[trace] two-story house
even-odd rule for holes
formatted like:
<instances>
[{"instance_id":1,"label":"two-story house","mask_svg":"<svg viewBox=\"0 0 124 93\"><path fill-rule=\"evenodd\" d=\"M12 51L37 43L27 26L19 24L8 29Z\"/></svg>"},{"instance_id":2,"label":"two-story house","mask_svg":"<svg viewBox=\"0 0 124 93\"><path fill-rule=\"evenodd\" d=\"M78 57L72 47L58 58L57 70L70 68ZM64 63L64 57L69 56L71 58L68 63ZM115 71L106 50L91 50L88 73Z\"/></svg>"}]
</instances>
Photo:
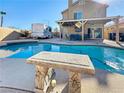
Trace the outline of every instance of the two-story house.
<instances>
[{"instance_id":1,"label":"two-story house","mask_svg":"<svg viewBox=\"0 0 124 93\"><path fill-rule=\"evenodd\" d=\"M68 9L62 11L62 20L58 21L57 21L60 26L60 29L61 33L60 37L64 39L74 40L78 40L93 39L104 39L104 26L107 22L112 21L114 21L117 25L118 21L118 17L106 17L106 13L108 5L99 3L95 1L91 0L68 0Z\"/></svg>"}]
</instances>

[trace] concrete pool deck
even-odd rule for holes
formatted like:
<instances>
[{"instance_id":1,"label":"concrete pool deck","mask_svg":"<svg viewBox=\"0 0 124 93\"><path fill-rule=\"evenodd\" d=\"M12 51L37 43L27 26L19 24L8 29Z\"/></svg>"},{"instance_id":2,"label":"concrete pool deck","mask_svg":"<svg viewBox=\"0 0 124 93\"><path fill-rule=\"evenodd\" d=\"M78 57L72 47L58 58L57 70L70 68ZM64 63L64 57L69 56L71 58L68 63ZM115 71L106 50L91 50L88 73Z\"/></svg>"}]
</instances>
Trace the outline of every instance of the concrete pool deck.
<instances>
[{"instance_id":1,"label":"concrete pool deck","mask_svg":"<svg viewBox=\"0 0 124 93\"><path fill-rule=\"evenodd\" d=\"M0 63L0 93L33 93L34 89L34 82L35 70L33 65L26 64L26 60L24 59L2 59ZM124 93L124 76L119 74L113 73L111 73L107 71L100 70L96 70L96 72L95 76L85 75L83 73L81 81L82 85L82 93ZM57 93L55 92L62 93L67 93L67 88L68 74L67 72L60 69L55 69L56 73L56 77L55 78L57 81L57 85L54 90L53 93Z\"/></svg>"},{"instance_id":2,"label":"concrete pool deck","mask_svg":"<svg viewBox=\"0 0 124 93\"><path fill-rule=\"evenodd\" d=\"M35 73L34 66L30 65L25 63L26 60L24 59L1 59L0 62L0 93L33 93L34 89L34 79ZM96 70L96 72L95 76L83 75L82 78L82 93L124 93L124 75L117 74L115 73L111 73L107 71L100 70ZM99 41L91 40L82 42L78 41L71 41L56 39L48 39L44 40L16 40L0 42L2 43L0 45L6 45L6 43L20 43L25 41L26 42L43 42L59 44L76 45L102 45L114 47L123 49L123 47L116 43L117 42L107 40ZM56 69L56 75L57 85L54 90L53 93L57 93L55 92L58 91L58 93L67 93L67 84L68 76L67 72L64 71L60 69ZM4 51L1 51L1 54L5 56L13 54L13 52L9 51L8 52L8 53ZM1 57L3 57L2 55Z\"/></svg>"}]
</instances>

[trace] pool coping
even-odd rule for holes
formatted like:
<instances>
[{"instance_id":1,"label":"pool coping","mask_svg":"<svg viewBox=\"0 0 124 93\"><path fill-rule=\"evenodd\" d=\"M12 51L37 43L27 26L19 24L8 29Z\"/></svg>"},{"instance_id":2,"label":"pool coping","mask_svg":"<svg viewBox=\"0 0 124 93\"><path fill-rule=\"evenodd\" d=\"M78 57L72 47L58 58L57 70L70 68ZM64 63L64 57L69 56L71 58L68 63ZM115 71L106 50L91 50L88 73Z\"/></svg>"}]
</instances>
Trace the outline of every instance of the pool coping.
<instances>
[{"instance_id":1,"label":"pool coping","mask_svg":"<svg viewBox=\"0 0 124 93\"><path fill-rule=\"evenodd\" d=\"M42 41L44 42L40 41L38 41L38 43L50 44L61 45L74 46L95 46L106 47L119 49L124 50L124 48L122 47L113 46L102 44L73 44L61 43L49 42Z\"/></svg>"},{"instance_id":2,"label":"pool coping","mask_svg":"<svg viewBox=\"0 0 124 93\"><path fill-rule=\"evenodd\" d=\"M41 40L13 40L9 41L2 41L4 42L0 43L0 47L2 47L13 44L27 43L39 43L50 44L61 45L74 46L95 46L106 47L119 49L124 50L124 46L123 48L122 46L118 44L120 46L112 45L108 45L102 42L100 43L96 43L84 42L70 41L57 41L59 42L55 41Z\"/></svg>"}]
</instances>

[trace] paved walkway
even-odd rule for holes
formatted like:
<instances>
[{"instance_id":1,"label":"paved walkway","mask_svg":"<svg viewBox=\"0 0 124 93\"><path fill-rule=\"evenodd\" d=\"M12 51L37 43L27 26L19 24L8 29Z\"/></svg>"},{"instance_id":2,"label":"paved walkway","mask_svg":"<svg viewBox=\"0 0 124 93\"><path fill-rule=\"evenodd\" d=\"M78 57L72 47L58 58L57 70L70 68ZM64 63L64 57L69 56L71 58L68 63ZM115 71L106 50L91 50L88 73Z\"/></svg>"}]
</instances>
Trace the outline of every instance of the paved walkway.
<instances>
[{"instance_id":1,"label":"paved walkway","mask_svg":"<svg viewBox=\"0 0 124 93\"><path fill-rule=\"evenodd\" d=\"M91 76L87 75L82 76L82 93L124 93L124 76L118 74L110 73L106 71L98 70L96 70L96 72L95 76ZM68 89L67 82L68 80L67 73L63 71L56 71L58 75L57 76L56 78L57 82L58 83L56 88L55 89L55 93L56 93L57 90L58 92L59 93L67 93L67 87ZM57 77L61 77L61 78L57 78ZM63 76L65 78L62 78Z\"/></svg>"},{"instance_id":2,"label":"paved walkway","mask_svg":"<svg viewBox=\"0 0 124 93\"><path fill-rule=\"evenodd\" d=\"M120 46L123 47L124 47L124 42L120 42Z\"/></svg>"},{"instance_id":3,"label":"paved walkway","mask_svg":"<svg viewBox=\"0 0 124 93\"><path fill-rule=\"evenodd\" d=\"M36 93L34 92L25 90L14 88L4 87L0 87L0 93Z\"/></svg>"},{"instance_id":4,"label":"paved walkway","mask_svg":"<svg viewBox=\"0 0 124 93\"><path fill-rule=\"evenodd\" d=\"M5 59L0 62L0 87L10 87L8 88L0 88L0 93L32 93L27 91L33 91L34 89L34 82L35 70L33 65L27 64L25 63L25 59ZM124 76L118 74L107 72L108 71L96 70L96 72L95 76L83 75L82 78L82 93L124 93ZM54 93L58 92L59 93L67 93L67 88L68 74L67 72L60 69L56 69L56 75L57 85L53 92ZM18 88L16 89L8 89L10 88ZM26 91L21 91L23 90L28 90ZM20 89L22 90L17 90Z\"/></svg>"},{"instance_id":5,"label":"paved walkway","mask_svg":"<svg viewBox=\"0 0 124 93\"><path fill-rule=\"evenodd\" d=\"M33 91L34 89L34 82L35 70L33 65L31 65L24 63L27 61L24 59L1 59L0 62L0 87L7 87L21 89Z\"/></svg>"}]
</instances>

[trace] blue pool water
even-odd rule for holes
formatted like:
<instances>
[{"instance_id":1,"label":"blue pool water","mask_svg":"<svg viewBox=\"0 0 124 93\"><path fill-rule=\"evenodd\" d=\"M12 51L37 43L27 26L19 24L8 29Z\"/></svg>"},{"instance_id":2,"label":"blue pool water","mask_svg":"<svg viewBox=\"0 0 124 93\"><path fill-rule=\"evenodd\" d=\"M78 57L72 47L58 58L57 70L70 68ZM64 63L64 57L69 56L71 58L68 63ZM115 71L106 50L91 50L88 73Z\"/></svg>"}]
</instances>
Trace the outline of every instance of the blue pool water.
<instances>
[{"instance_id":1,"label":"blue pool water","mask_svg":"<svg viewBox=\"0 0 124 93\"><path fill-rule=\"evenodd\" d=\"M24 58L26 59L42 51L46 51L59 52L69 53L80 54L84 54L89 55L89 56L91 59L95 68L100 69L107 70L112 72L116 72L122 74L124 74L124 50L119 49L115 48L104 47L98 46L75 46L59 45L52 44L40 43L24 43L20 44L12 44L7 46L1 47L0 46L0 50L5 50L14 51L12 52L18 51L17 53L7 57L8 58Z\"/></svg>"}]
</instances>

